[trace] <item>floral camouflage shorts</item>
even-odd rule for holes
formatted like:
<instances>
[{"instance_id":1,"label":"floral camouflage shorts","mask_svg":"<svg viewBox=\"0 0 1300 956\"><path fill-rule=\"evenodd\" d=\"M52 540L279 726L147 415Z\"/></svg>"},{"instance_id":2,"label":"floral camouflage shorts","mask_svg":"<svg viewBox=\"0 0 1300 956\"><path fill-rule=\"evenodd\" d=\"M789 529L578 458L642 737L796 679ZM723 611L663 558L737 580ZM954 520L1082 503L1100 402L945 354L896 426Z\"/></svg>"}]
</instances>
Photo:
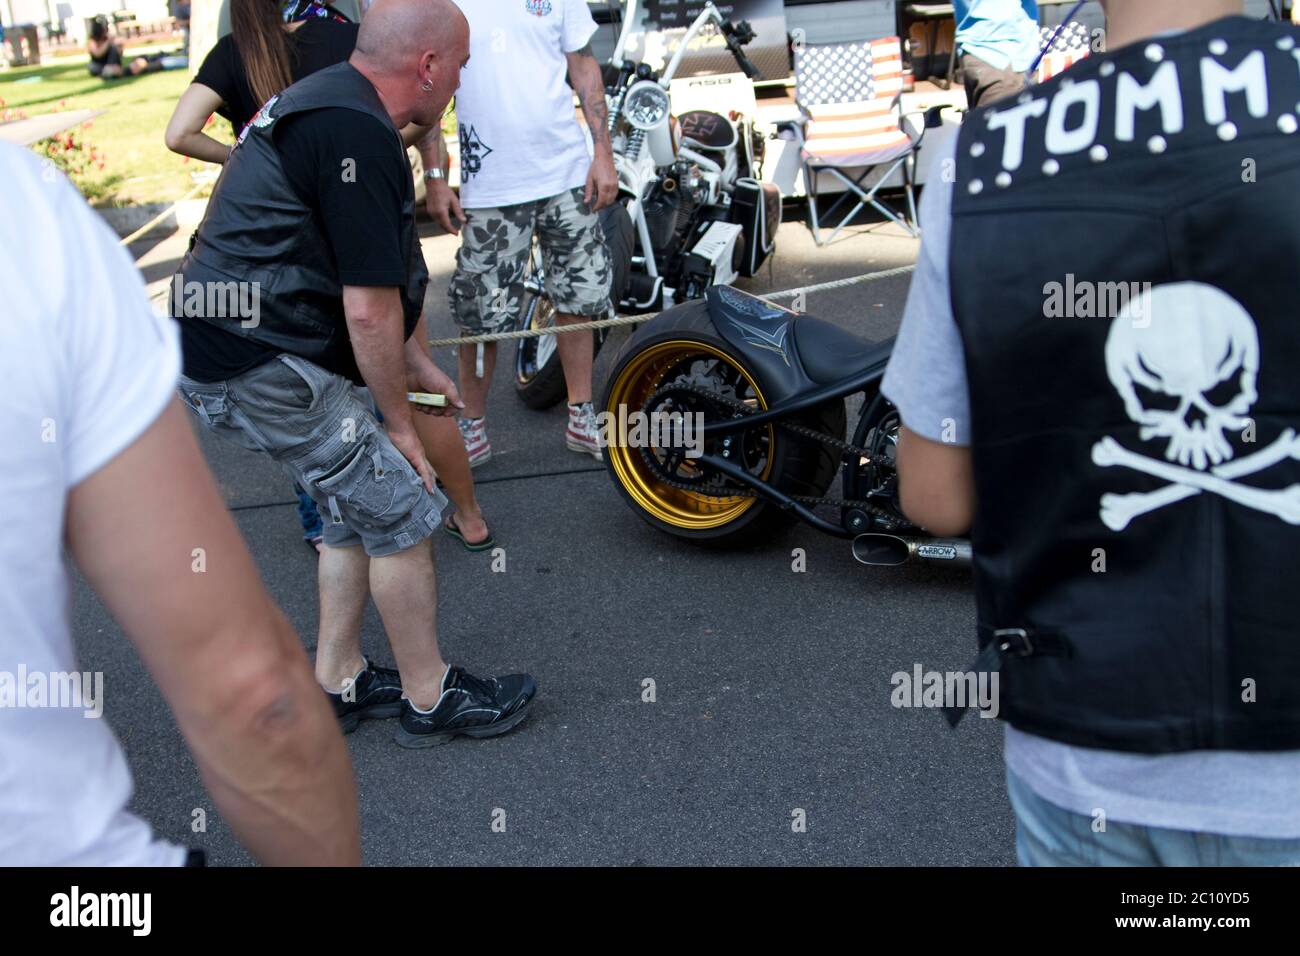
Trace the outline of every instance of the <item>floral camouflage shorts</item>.
<instances>
[{"instance_id":1,"label":"floral camouflage shorts","mask_svg":"<svg viewBox=\"0 0 1300 956\"><path fill-rule=\"evenodd\" d=\"M524 294L523 282L535 232L540 244L546 292L560 313L601 318L608 312L611 270L599 218L583 200L583 186L546 199L497 208L465 209L467 220L461 228L462 241L448 295L453 317L467 335L496 331L517 320Z\"/></svg>"}]
</instances>

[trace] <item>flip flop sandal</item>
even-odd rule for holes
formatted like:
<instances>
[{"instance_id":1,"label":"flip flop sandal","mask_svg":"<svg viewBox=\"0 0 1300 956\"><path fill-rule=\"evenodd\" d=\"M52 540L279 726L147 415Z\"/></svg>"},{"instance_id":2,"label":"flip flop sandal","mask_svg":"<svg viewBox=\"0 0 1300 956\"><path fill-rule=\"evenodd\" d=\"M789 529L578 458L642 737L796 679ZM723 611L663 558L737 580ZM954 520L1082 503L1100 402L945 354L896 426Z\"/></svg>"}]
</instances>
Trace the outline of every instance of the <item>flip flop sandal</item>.
<instances>
[{"instance_id":1,"label":"flip flop sandal","mask_svg":"<svg viewBox=\"0 0 1300 956\"><path fill-rule=\"evenodd\" d=\"M490 531L484 540L472 543L467 540L455 521L454 514L449 516L443 523L443 530L452 537L460 541L469 552L481 552L491 549L495 544L494 538Z\"/></svg>"}]
</instances>

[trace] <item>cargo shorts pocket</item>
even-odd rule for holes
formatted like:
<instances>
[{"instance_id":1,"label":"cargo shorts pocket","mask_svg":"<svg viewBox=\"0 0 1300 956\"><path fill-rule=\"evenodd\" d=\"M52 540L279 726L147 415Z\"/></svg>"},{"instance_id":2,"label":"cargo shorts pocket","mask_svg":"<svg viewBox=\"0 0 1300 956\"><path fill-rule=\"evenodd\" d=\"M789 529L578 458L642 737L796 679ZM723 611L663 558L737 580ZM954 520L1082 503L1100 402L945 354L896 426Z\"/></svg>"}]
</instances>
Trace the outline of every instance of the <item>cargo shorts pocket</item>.
<instances>
[{"instance_id":1,"label":"cargo shorts pocket","mask_svg":"<svg viewBox=\"0 0 1300 956\"><path fill-rule=\"evenodd\" d=\"M369 529L382 530L401 524L418 505L424 492L417 473L393 446L375 432L359 441L335 467L304 474L305 479L327 503L330 520L336 524L358 525Z\"/></svg>"},{"instance_id":2,"label":"cargo shorts pocket","mask_svg":"<svg viewBox=\"0 0 1300 956\"><path fill-rule=\"evenodd\" d=\"M306 360L292 354L284 353L278 356L279 362L290 370L301 383L296 385L299 396L308 410L318 407L323 399L327 398L332 387L337 387L336 382L339 377Z\"/></svg>"},{"instance_id":3,"label":"cargo shorts pocket","mask_svg":"<svg viewBox=\"0 0 1300 956\"><path fill-rule=\"evenodd\" d=\"M232 441L247 450L265 451L263 436L250 426L242 416L237 414L226 383L201 383L182 377L176 390L183 402L206 429Z\"/></svg>"},{"instance_id":4,"label":"cargo shorts pocket","mask_svg":"<svg viewBox=\"0 0 1300 956\"><path fill-rule=\"evenodd\" d=\"M176 389L182 400L203 423L210 426L225 423L228 417L227 390L225 384L205 385L182 380Z\"/></svg>"}]
</instances>

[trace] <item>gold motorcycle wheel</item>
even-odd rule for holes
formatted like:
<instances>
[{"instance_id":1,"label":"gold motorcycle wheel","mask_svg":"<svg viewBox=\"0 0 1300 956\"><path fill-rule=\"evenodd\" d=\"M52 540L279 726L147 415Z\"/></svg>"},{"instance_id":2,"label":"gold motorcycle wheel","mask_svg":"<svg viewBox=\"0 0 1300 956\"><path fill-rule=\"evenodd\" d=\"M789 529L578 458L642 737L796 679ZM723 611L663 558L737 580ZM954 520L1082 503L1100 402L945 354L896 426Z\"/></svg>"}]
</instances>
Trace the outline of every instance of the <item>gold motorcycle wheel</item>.
<instances>
[{"instance_id":1,"label":"gold motorcycle wheel","mask_svg":"<svg viewBox=\"0 0 1300 956\"><path fill-rule=\"evenodd\" d=\"M608 390L604 410L617 423L620 405L629 413L643 411L656 392L668 385L686 383L714 390L745 403L756 410L766 410L767 403L756 381L734 358L710 344L692 339L672 339L654 344L630 359L617 373ZM710 532L735 523L762 503L757 498L743 496L713 497L671 485L645 459L641 449L617 441L605 449L608 467L634 504L649 517L687 536L711 537ZM775 436L771 425L733 434L728 457L765 480L771 475ZM720 483L722 476L708 476L690 459L684 459L671 477L685 484L706 480L712 484ZM704 448L706 454L721 454L722 439L710 439Z\"/></svg>"}]
</instances>

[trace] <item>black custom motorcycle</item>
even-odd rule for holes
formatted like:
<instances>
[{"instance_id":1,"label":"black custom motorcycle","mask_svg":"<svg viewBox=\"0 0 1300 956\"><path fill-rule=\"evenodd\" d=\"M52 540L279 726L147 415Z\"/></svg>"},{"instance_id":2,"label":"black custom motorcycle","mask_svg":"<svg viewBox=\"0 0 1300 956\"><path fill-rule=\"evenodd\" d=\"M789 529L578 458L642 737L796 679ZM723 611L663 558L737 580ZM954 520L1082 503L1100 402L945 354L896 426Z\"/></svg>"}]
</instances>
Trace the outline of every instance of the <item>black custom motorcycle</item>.
<instances>
[{"instance_id":1,"label":"black custom motorcycle","mask_svg":"<svg viewBox=\"0 0 1300 956\"><path fill-rule=\"evenodd\" d=\"M691 450L678 443L627 441L618 434L604 452L607 470L626 502L651 525L673 536L702 543L733 545L761 540L796 518L828 534L852 540L854 557L866 564L892 566L916 559L964 564L971 558L968 541L930 538L905 518L899 505L895 454L900 424L898 412L879 391L894 340L870 343L828 322L788 310L728 286L709 288L703 299L673 307L639 328L622 349L609 378L601 407L615 423L638 411L648 420L704 423ZM861 392L865 400L850 439L846 440L846 398ZM839 496L827 495L838 473L841 483ZM824 515L829 508L839 513L836 520Z\"/></svg>"}]
</instances>

